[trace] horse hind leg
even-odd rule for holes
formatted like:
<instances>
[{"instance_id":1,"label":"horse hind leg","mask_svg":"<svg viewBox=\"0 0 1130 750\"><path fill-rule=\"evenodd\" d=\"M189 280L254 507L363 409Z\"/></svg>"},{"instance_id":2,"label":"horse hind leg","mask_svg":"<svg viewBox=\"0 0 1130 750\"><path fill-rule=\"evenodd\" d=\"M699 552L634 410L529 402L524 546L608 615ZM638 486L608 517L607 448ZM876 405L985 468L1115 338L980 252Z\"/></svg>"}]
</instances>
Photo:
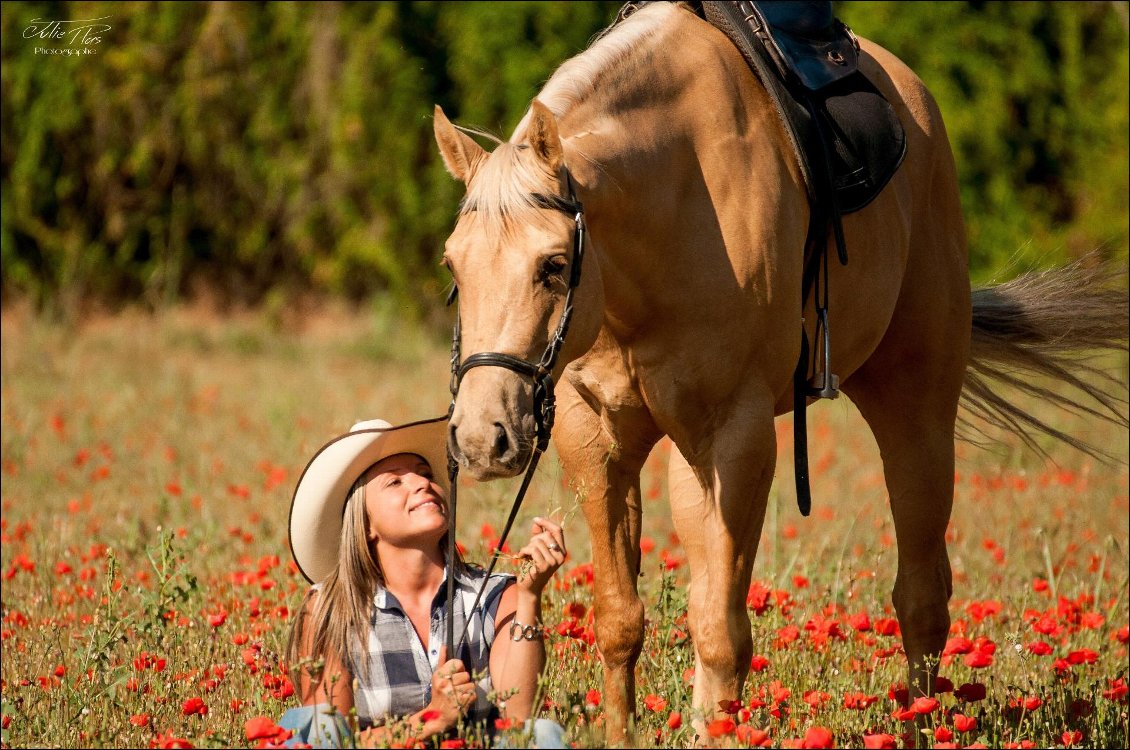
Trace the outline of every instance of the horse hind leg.
<instances>
[{"instance_id":1,"label":"horse hind leg","mask_svg":"<svg viewBox=\"0 0 1130 750\"><path fill-rule=\"evenodd\" d=\"M936 347L933 354L921 351L919 340L910 348L902 348L896 334L890 334L878 352L844 384L844 391L851 397L872 430L881 453L897 539L898 569L892 598L898 616L909 669L908 684L912 695L932 693L940 653L948 636L950 621L948 602L952 592L952 577L945 536L953 504L954 448L954 424L964 368L964 350L958 343ZM919 330L916 335L929 337L931 332ZM960 343L961 337L954 335L947 340Z\"/></svg>"}]
</instances>

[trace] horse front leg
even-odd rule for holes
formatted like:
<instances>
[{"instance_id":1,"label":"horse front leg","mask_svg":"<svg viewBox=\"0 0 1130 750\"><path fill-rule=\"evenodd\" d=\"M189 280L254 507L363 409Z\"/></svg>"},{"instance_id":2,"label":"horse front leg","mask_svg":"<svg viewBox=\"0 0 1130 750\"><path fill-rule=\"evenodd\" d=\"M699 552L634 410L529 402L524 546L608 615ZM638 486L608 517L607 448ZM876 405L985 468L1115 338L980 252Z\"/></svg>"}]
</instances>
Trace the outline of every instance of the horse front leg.
<instances>
[{"instance_id":1,"label":"horse front leg","mask_svg":"<svg viewBox=\"0 0 1130 750\"><path fill-rule=\"evenodd\" d=\"M562 464L581 503L589 531L594 572L595 637L604 666L604 703L606 714L607 738L610 745L630 744L628 733L635 711L635 667L642 648L644 633L644 607L637 590L640 559L641 507L639 473L659 434L643 406L617 410L614 438L597 412L566 382L557 387L558 415L553 435Z\"/></svg>"},{"instance_id":2,"label":"horse front leg","mask_svg":"<svg viewBox=\"0 0 1130 750\"><path fill-rule=\"evenodd\" d=\"M719 427L704 438L689 462L681 452L673 452L669 472L669 487L674 525L686 551L692 577L689 600L689 622L696 658L693 703L697 745L712 742L704 731L706 722L726 715L723 709L740 698L752 655L752 639L746 599L774 470L776 449L771 400L752 398L739 402Z\"/></svg>"}]
</instances>

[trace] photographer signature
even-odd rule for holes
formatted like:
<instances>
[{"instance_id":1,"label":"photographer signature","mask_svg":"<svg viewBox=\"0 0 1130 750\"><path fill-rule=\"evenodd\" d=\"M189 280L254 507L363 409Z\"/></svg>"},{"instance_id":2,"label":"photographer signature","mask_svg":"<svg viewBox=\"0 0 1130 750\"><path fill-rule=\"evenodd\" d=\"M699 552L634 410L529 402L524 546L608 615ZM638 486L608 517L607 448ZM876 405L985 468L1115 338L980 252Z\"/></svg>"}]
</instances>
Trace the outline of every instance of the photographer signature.
<instances>
[{"instance_id":1,"label":"photographer signature","mask_svg":"<svg viewBox=\"0 0 1130 750\"><path fill-rule=\"evenodd\" d=\"M113 28L108 24L103 23L111 17L107 16L101 18L81 20L55 20L33 19L23 31L23 38L56 41L62 40L68 46L87 46L100 44L102 40L101 34Z\"/></svg>"}]
</instances>

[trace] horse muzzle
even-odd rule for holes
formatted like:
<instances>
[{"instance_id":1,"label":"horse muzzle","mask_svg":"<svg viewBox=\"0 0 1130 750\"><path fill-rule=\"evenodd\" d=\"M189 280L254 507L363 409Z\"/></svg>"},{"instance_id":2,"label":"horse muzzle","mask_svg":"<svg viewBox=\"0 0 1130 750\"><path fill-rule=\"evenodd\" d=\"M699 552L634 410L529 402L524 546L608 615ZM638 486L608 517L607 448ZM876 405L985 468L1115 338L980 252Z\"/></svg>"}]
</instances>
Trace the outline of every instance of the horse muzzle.
<instances>
[{"instance_id":1,"label":"horse muzzle","mask_svg":"<svg viewBox=\"0 0 1130 750\"><path fill-rule=\"evenodd\" d=\"M478 396L479 389L473 387L462 390L456 401L448 429L448 449L462 470L468 472L479 482L514 476L521 472L529 461L536 439L535 419L529 409L514 408L513 401L532 402L528 384L511 374L506 380L516 380L519 385L518 398L502 398L482 398ZM485 404L501 404L497 411L485 408Z\"/></svg>"}]
</instances>

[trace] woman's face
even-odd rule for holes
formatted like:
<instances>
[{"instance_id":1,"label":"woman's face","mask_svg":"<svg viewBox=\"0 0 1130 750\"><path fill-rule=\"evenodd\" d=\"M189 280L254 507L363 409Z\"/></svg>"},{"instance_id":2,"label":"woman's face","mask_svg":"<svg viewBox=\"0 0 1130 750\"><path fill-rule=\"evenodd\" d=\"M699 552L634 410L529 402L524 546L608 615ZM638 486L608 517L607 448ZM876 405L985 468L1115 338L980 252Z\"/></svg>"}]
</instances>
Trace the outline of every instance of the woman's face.
<instances>
[{"instance_id":1,"label":"woman's face","mask_svg":"<svg viewBox=\"0 0 1130 750\"><path fill-rule=\"evenodd\" d=\"M398 454L383 459L366 472L366 509L368 520L368 537L371 543L378 540L398 546L416 546L421 542L438 542L448 527L446 501L442 488L434 480L431 468L423 458L414 454Z\"/></svg>"}]
</instances>

